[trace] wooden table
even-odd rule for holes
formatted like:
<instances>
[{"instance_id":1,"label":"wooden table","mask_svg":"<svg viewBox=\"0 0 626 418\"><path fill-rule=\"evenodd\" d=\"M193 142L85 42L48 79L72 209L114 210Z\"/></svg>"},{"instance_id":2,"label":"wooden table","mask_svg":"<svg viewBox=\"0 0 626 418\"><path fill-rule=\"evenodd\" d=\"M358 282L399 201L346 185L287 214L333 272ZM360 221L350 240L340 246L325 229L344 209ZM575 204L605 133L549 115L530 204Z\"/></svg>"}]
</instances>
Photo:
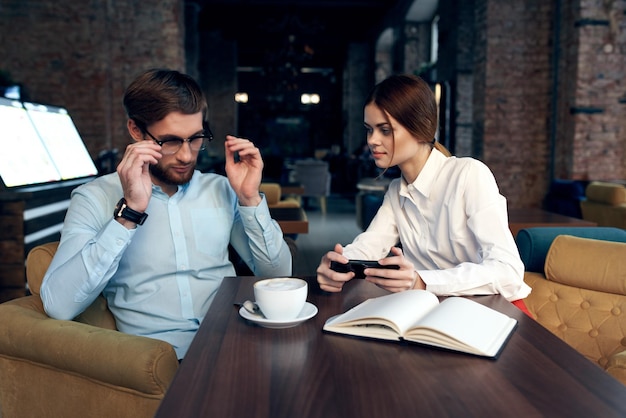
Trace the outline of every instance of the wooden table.
<instances>
[{"instance_id":1,"label":"wooden table","mask_svg":"<svg viewBox=\"0 0 626 418\"><path fill-rule=\"evenodd\" d=\"M294 199L302 206L302 196L305 192L305 188L302 184L295 182L290 182L286 183L280 183L282 195L281 198L286 198L288 197Z\"/></svg>"},{"instance_id":2,"label":"wooden table","mask_svg":"<svg viewBox=\"0 0 626 418\"><path fill-rule=\"evenodd\" d=\"M281 184L281 189L282 193L284 196L288 196L292 195L299 196L303 195L305 191L304 186L298 183L288 183L284 184Z\"/></svg>"},{"instance_id":3,"label":"wooden table","mask_svg":"<svg viewBox=\"0 0 626 418\"><path fill-rule=\"evenodd\" d=\"M183 362L157 412L156 417L325 417L569 417L626 417L626 387L620 383L498 295L475 297L477 301L516 318L520 323L498 359L494 360L412 344L367 340L321 332L325 320L352 307L368 298L386 294L380 288L361 280L352 280L340 294L328 294L319 290L313 278L307 278L310 285L308 301L316 305L320 312L308 321L289 329L268 329L252 324L240 317L233 303L252 299L254 276L225 279Z\"/></svg>"},{"instance_id":4,"label":"wooden table","mask_svg":"<svg viewBox=\"0 0 626 418\"><path fill-rule=\"evenodd\" d=\"M295 234L308 233L308 220L305 212L302 207L289 208L270 208L270 214L275 221L276 219L284 234Z\"/></svg>"},{"instance_id":5,"label":"wooden table","mask_svg":"<svg viewBox=\"0 0 626 418\"><path fill-rule=\"evenodd\" d=\"M509 209L508 212L510 229L514 238L521 229L532 227L553 226L574 226L578 227L585 226L596 226L598 225L594 222L550 212L536 208L527 208Z\"/></svg>"}]
</instances>

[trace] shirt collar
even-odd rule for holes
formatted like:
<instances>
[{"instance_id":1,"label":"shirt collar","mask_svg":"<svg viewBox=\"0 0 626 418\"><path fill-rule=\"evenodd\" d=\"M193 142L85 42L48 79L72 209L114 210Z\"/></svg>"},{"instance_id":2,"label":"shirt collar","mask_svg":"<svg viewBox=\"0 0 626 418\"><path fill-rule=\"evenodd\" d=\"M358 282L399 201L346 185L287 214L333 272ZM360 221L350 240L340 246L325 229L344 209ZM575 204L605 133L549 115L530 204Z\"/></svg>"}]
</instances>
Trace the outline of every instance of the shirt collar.
<instances>
[{"instance_id":1,"label":"shirt collar","mask_svg":"<svg viewBox=\"0 0 626 418\"><path fill-rule=\"evenodd\" d=\"M194 173L190 182L178 186L178 191L171 197L173 198L177 196L181 198L183 197L189 188L190 184L197 182L198 171L194 171ZM152 190L153 196L157 196L166 200L170 197L162 190L161 186L156 185L152 183Z\"/></svg>"},{"instance_id":2,"label":"shirt collar","mask_svg":"<svg viewBox=\"0 0 626 418\"><path fill-rule=\"evenodd\" d=\"M435 148L434 147L424 166L413 183L409 185L403 177L401 181L400 195L406 197L410 196L411 192L415 190L428 199L433 185L441 169L448 157L447 157Z\"/></svg>"}]
</instances>

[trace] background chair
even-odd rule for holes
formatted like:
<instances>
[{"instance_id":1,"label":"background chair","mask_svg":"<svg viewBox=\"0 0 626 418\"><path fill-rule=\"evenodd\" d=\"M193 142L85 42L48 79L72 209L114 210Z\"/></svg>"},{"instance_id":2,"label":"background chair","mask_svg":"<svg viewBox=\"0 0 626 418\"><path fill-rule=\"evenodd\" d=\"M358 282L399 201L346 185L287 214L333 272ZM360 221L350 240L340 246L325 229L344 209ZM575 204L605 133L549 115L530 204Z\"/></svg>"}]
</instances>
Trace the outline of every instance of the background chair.
<instances>
[{"instance_id":1,"label":"background chair","mask_svg":"<svg viewBox=\"0 0 626 418\"><path fill-rule=\"evenodd\" d=\"M327 206L327 198L330 194L331 176L328 163L324 161L314 159L296 160L294 167L294 180L305 188L301 198L318 198L322 214L326 214Z\"/></svg>"},{"instance_id":2,"label":"background chair","mask_svg":"<svg viewBox=\"0 0 626 418\"><path fill-rule=\"evenodd\" d=\"M358 192L355 199L356 207L356 216L357 224L362 230L366 230L378 211L383 202L385 194L391 181L391 178L381 177L365 178L360 180L357 185Z\"/></svg>"},{"instance_id":3,"label":"background chair","mask_svg":"<svg viewBox=\"0 0 626 418\"><path fill-rule=\"evenodd\" d=\"M561 179L555 179L551 182L549 190L544 199L543 204L543 208L547 211L581 219L582 219L581 202L586 199L585 195L585 191L588 181Z\"/></svg>"},{"instance_id":4,"label":"background chair","mask_svg":"<svg viewBox=\"0 0 626 418\"><path fill-rule=\"evenodd\" d=\"M59 243L55 242L33 248L27 257L26 266L28 285L32 295L16 299L0 304L0 416L4 418L21 417L153 417L178 367L178 361L173 347L164 341L122 333L115 330L115 322L104 298L100 297L82 314L73 321L54 320L46 315L39 294L41 282Z\"/></svg>"},{"instance_id":5,"label":"background chair","mask_svg":"<svg viewBox=\"0 0 626 418\"><path fill-rule=\"evenodd\" d=\"M600 226L611 226L626 229L626 188L623 184L594 181L589 184L586 188L586 199L580 202L583 219L595 222Z\"/></svg>"},{"instance_id":6,"label":"background chair","mask_svg":"<svg viewBox=\"0 0 626 418\"><path fill-rule=\"evenodd\" d=\"M300 207L300 203L294 198L289 197L284 199L282 197L282 189L279 183L269 182L262 182L260 186L260 192L264 193L268 204L268 207L272 208L289 207Z\"/></svg>"},{"instance_id":7,"label":"background chair","mask_svg":"<svg viewBox=\"0 0 626 418\"><path fill-rule=\"evenodd\" d=\"M525 300L526 306L540 324L626 385L626 232L617 228L590 227L550 228L537 227L520 230L516 238L525 267L524 280L533 290ZM539 272L539 260L545 260ZM584 238L577 235L584 232Z\"/></svg>"}]
</instances>

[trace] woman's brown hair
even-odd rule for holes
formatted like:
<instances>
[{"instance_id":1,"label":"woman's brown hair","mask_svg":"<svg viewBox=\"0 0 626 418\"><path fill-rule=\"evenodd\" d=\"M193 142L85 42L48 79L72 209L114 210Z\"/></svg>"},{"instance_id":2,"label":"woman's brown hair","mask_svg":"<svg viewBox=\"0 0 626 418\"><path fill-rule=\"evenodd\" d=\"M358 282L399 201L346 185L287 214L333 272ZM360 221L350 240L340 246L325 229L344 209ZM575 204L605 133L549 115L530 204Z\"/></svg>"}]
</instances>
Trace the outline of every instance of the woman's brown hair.
<instances>
[{"instance_id":1,"label":"woman's brown hair","mask_svg":"<svg viewBox=\"0 0 626 418\"><path fill-rule=\"evenodd\" d=\"M431 88L424 80L417 76L411 75L392 75L378 84L372 89L365 102L365 106L373 104L381 110L385 116L390 115L402 125L414 136L418 138L423 142L429 143L445 155L450 156L450 152L441 144L435 140L438 124L438 111L436 101Z\"/></svg>"}]
</instances>

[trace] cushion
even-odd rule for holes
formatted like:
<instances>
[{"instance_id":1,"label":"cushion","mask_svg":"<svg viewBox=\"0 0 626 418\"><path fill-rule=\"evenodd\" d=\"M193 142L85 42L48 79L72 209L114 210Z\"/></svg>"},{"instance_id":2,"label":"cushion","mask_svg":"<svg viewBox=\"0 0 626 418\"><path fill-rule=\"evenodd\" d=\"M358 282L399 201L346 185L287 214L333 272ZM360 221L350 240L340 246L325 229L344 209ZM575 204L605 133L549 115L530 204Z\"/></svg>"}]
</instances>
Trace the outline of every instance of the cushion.
<instances>
[{"instance_id":1,"label":"cushion","mask_svg":"<svg viewBox=\"0 0 626 418\"><path fill-rule=\"evenodd\" d=\"M264 193L268 206L279 202L281 197L281 186L277 183L272 183L266 182L268 183L261 183L260 188L260 192Z\"/></svg>"},{"instance_id":2,"label":"cushion","mask_svg":"<svg viewBox=\"0 0 626 418\"><path fill-rule=\"evenodd\" d=\"M546 255L554 238L560 235L572 235L587 238L599 239L609 241L626 242L626 231L622 229L613 227L534 227L520 230L515 238L516 243L520 252L520 256L525 266L525 271L539 272L543 273L545 263Z\"/></svg>"},{"instance_id":3,"label":"cushion","mask_svg":"<svg viewBox=\"0 0 626 418\"><path fill-rule=\"evenodd\" d=\"M626 350L626 296L575 287L545 279L542 273L526 272L523 280L532 287L532 291L525 300L525 304L539 323L578 351L590 360L607 369L613 365L613 369L610 373L621 380L620 374L624 372L621 368L622 364L619 359L612 357L617 353Z\"/></svg>"},{"instance_id":4,"label":"cushion","mask_svg":"<svg viewBox=\"0 0 626 418\"><path fill-rule=\"evenodd\" d=\"M605 203L613 206L622 204L626 204L626 187L620 184L615 183L601 182L596 181L589 184L586 189L586 196L588 200Z\"/></svg>"},{"instance_id":5,"label":"cushion","mask_svg":"<svg viewBox=\"0 0 626 418\"><path fill-rule=\"evenodd\" d=\"M300 207L299 201L293 198L287 198L281 200L282 194L282 188L279 183L267 182L263 182L260 186L260 190L265 196L269 208L279 208L283 207L288 208Z\"/></svg>"},{"instance_id":6,"label":"cushion","mask_svg":"<svg viewBox=\"0 0 626 418\"><path fill-rule=\"evenodd\" d=\"M545 268L545 276L549 280L579 288L622 295L626 295L626 243L613 242L565 235L555 237L546 257Z\"/></svg>"}]
</instances>

